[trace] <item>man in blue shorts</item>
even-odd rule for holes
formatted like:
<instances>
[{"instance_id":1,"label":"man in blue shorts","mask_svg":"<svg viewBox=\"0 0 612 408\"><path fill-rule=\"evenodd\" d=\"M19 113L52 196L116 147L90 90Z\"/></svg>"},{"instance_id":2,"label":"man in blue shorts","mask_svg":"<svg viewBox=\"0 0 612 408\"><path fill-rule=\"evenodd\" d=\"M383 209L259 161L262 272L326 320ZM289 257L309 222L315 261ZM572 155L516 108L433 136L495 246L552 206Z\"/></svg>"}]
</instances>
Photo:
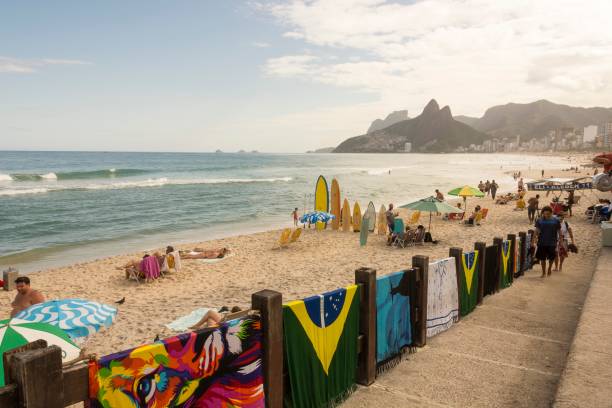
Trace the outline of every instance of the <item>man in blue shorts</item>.
<instances>
[{"instance_id":1,"label":"man in blue shorts","mask_svg":"<svg viewBox=\"0 0 612 408\"><path fill-rule=\"evenodd\" d=\"M551 207L546 206L541 209L541 216L535 223L535 235L532 241L533 245L537 242L536 258L540 261L542 268L542 273L541 277L550 276L553 264L556 257L557 244L561 233L561 225L558 219L554 217ZM548 270L546 267L546 261L548 261Z\"/></svg>"}]
</instances>

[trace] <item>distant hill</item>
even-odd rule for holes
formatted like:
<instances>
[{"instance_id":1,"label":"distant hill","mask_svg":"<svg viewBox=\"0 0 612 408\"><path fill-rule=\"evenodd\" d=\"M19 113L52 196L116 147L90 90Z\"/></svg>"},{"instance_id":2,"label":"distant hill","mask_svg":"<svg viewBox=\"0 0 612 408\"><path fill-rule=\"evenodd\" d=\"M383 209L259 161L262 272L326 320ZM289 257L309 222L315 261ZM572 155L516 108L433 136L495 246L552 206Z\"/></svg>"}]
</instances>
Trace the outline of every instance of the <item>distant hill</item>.
<instances>
[{"instance_id":1,"label":"distant hill","mask_svg":"<svg viewBox=\"0 0 612 408\"><path fill-rule=\"evenodd\" d=\"M408 110L398 110L400 111L395 111L389 114L384 120L380 119L377 119L372 122L366 133L368 134L378 130L381 130L398 122L410 119L408 116Z\"/></svg>"},{"instance_id":2,"label":"distant hill","mask_svg":"<svg viewBox=\"0 0 612 408\"><path fill-rule=\"evenodd\" d=\"M405 143L412 142L412 151L419 152L450 152L460 146L467 146L471 144L481 144L486 137L486 135L465 124L453 119L450 108L446 106L440 110L438 103L432 99L423 110L422 114L412 119L404 120L382 129L363 135L350 138L341 143L333 152L338 153L387 153L403 151Z\"/></svg>"},{"instance_id":3,"label":"distant hill","mask_svg":"<svg viewBox=\"0 0 612 408\"><path fill-rule=\"evenodd\" d=\"M535 102L525 104L509 103L505 105L495 106L488 109L482 118L475 118L464 116L457 116L455 119L488 134L493 137L501 138L506 137L514 137L519 133L523 140L545 137L549 130L566 127L580 128L585 126L612 121L612 108L593 107L591 108L573 107L566 105L556 104L546 100L540 100Z\"/></svg>"}]
</instances>

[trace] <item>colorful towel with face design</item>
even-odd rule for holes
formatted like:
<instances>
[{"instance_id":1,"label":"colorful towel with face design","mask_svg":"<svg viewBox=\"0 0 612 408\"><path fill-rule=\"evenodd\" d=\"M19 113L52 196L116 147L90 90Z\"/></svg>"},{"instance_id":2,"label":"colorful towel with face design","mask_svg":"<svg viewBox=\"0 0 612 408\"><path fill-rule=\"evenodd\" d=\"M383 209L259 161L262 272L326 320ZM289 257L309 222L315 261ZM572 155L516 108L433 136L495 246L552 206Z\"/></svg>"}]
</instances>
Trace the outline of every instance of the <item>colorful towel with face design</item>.
<instances>
[{"instance_id":1,"label":"colorful towel with face design","mask_svg":"<svg viewBox=\"0 0 612 408\"><path fill-rule=\"evenodd\" d=\"M429 264L428 278L427 311L427 337L431 337L448 329L458 320L459 313L458 306L458 299L456 263L455 258L447 258Z\"/></svg>"},{"instance_id":2,"label":"colorful towel with face design","mask_svg":"<svg viewBox=\"0 0 612 408\"><path fill-rule=\"evenodd\" d=\"M500 285L499 286L501 290L508 287L511 285L512 281L511 260L510 261L511 253L511 244L509 240L504 240L501 245Z\"/></svg>"},{"instance_id":3,"label":"colorful towel with face design","mask_svg":"<svg viewBox=\"0 0 612 408\"><path fill-rule=\"evenodd\" d=\"M377 327L376 347L378 368L386 369L398 362L403 352L411 343L411 331L409 285L409 274L406 270L377 278L376 285Z\"/></svg>"},{"instance_id":4,"label":"colorful towel with face design","mask_svg":"<svg viewBox=\"0 0 612 408\"><path fill-rule=\"evenodd\" d=\"M289 376L289 388L286 392L286 406L295 407L327 407L334 406L346 399L355 388L357 360L357 343L359 320L359 286L351 286L301 300L289 302L283 306L284 338L286 365Z\"/></svg>"},{"instance_id":5,"label":"colorful towel with face design","mask_svg":"<svg viewBox=\"0 0 612 408\"><path fill-rule=\"evenodd\" d=\"M117 407L125 408L148 407L265 407L263 386L261 332L260 317L254 316L225 322L219 326L172 337L147 345L103 357L90 365L90 394L92 407L108 408Z\"/></svg>"},{"instance_id":6,"label":"colorful towel with face design","mask_svg":"<svg viewBox=\"0 0 612 408\"><path fill-rule=\"evenodd\" d=\"M460 272L462 275L460 281L460 289L459 293L460 303L460 312L461 316L465 316L474 310L477 304L478 296L479 279L478 275L479 255L479 251L477 250L467 253L463 253L461 259L461 268Z\"/></svg>"}]
</instances>

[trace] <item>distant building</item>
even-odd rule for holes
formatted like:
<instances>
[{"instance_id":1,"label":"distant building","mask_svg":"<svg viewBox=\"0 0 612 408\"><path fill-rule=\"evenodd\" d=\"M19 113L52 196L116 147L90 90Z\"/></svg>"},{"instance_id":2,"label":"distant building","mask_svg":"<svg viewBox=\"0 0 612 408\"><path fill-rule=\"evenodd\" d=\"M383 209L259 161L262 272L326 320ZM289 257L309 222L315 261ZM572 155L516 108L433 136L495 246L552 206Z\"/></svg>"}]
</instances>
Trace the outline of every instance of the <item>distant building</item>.
<instances>
[{"instance_id":1,"label":"distant building","mask_svg":"<svg viewBox=\"0 0 612 408\"><path fill-rule=\"evenodd\" d=\"M598 134L598 126L596 125L589 125L591 126L584 127L583 132L584 137L582 141L586 143L590 143L594 142Z\"/></svg>"},{"instance_id":2,"label":"distant building","mask_svg":"<svg viewBox=\"0 0 612 408\"><path fill-rule=\"evenodd\" d=\"M411 152L412 147L412 143L408 142L406 144L405 142L404 148L404 152L408 153Z\"/></svg>"}]
</instances>

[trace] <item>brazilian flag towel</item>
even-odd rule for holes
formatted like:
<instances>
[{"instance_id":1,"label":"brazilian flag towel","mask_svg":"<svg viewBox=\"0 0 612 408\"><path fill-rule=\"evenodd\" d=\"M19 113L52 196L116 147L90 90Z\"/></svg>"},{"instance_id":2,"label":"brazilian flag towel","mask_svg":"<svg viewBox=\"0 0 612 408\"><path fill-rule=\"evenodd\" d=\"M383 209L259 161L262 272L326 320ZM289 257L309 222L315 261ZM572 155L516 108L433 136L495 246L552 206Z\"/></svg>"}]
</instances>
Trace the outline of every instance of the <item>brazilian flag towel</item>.
<instances>
[{"instance_id":1,"label":"brazilian flag towel","mask_svg":"<svg viewBox=\"0 0 612 408\"><path fill-rule=\"evenodd\" d=\"M283 306L285 359L289 377L290 388L284 404L290 407L332 407L346 399L355 388L357 360L357 343L359 320L359 286L353 285L346 288L338 289L327 293L288 303Z\"/></svg>"},{"instance_id":2,"label":"brazilian flag towel","mask_svg":"<svg viewBox=\"0 0 612 408\"><path fill-rule=\"evenodd\" d=\"M461 316L465 316L476 308L478 297L478 288L479 284L478 279L478 265L479 251L476 250L472 252L462 254L461 263L461 272L463 276L461 280L460 278L461 286L459 294L460 300L460 312Z\"/></svg>"},{"instance_id":3,"label":"brazilian flag towel","mask_svg":"<svg viewBox=\"0 0 612 408\"><path fill-rule=\"evenodd\" d=\"M510 286L512 282L510 267L511 245L510 241L504 240L501 246L501 255L500 288L502 289L506 288Z\"/></svg>"}]
</instances>

